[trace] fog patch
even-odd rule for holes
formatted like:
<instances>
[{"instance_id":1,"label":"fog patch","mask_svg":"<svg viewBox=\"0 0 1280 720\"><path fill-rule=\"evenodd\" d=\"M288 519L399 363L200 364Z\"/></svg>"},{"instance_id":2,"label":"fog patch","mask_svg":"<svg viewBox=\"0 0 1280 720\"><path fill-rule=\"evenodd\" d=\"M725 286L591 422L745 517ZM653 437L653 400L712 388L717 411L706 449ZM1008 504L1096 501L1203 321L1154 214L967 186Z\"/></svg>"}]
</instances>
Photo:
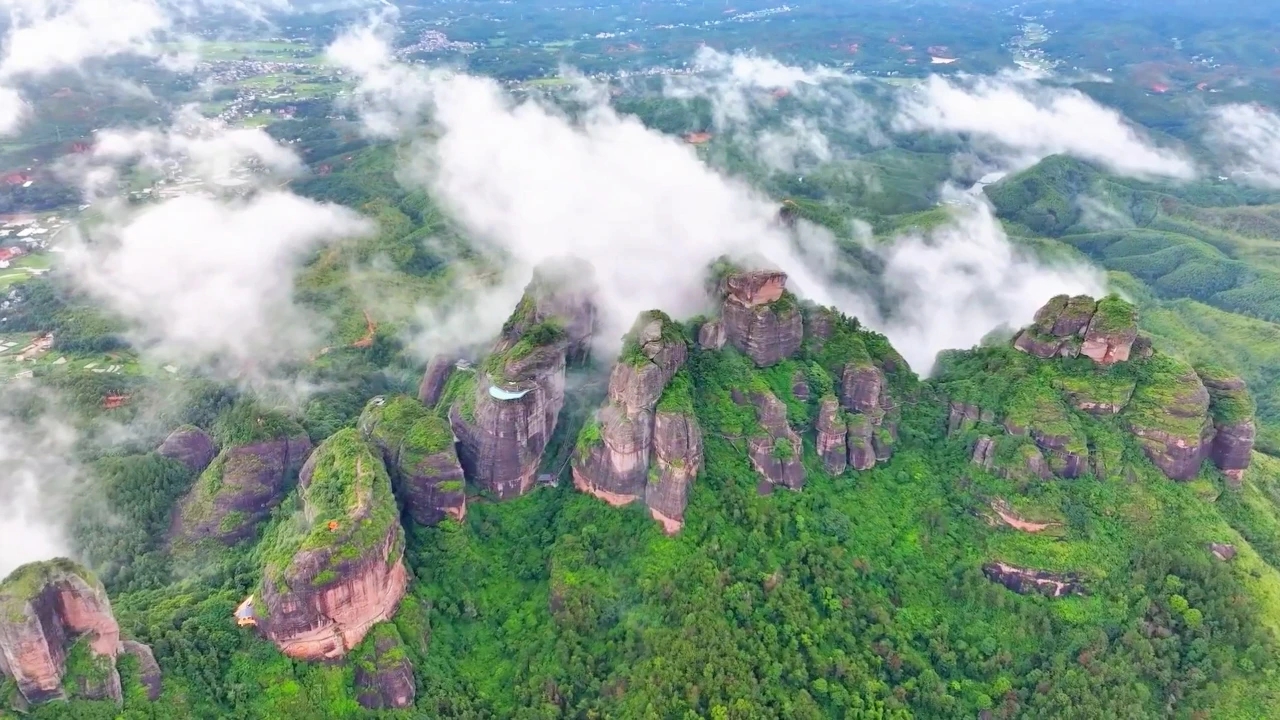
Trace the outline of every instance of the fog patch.
<instances>
[{"instance_id":1,"label":"fog patch","mask_svg":"<svg viewBox=\"0 0 1280 720\"><path fill-rule=\"evenodd\" d=\"M1232 104L1213 108L1209 113L1210 123L1205 142L1216 151L1225 169L1235 181L1266 188L1280 188L1280 115L1271 109L1259 104Z\"/></svg>"},{"instance_id":2,"label":"fog patch","mask_svg":"<svg viewBox=\"0 0 1280 720\"><path fill-rule=\"evenodd\" d=\"M992 76L931 77L900 95L898 111L892 123L898 131L972 135L973 139L989 142L1011 171L1028 167L1049 155L1066 154L1097 163L1118 174L1142 178L1193 179L1197 173L1194 165L1181 151L1156 145L1146 134L1117 111L1101 105L1077 89L1043 85L1035 78L1012 74Z\"/></svg>"}]
</instances>

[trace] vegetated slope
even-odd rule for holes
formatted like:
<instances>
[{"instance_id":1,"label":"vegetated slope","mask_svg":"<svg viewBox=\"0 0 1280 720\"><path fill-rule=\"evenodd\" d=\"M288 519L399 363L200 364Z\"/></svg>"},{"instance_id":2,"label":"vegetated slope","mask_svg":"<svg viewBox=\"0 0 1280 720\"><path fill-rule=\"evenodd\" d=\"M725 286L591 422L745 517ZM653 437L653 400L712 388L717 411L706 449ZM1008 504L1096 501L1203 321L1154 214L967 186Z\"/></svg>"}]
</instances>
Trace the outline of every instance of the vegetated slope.
<instances>
[{"instance_id":1,"label":"vegetated slope","mask_svg":"<svg viewBox=\"0 0 1280 720\"><path fill-rule=\"evenodd\" d=\"M362 707L408 706L435 717L566 715L754 717L972 716L989 709L994 717L1154 717L1208 710L1216 717L1260 718L1277 698L1265 679L1276 661L1275 630L1280 629L1280 579L1275 570L1277 504L1269 495L1276 463L1256 458L1236 492L1210 463L1192 466L1192 482L1173 482L1150 459L1160 453L1137 430L1201 437L1217 419L1189 364L1135 340L1118 300L1061 303L1037 318L1037 332L1084 356L1043 359L1002 345L948 354L935 381L919 381L881 336L787 294L767 273L745 284L728 282L724 317L679 326L655 314L622 362L641 362L636 349L686 343L686 358L655 412L693 413L704 456L675 536L640 502L615 507L565 482L504 500L469 481L466 517L407 527L405 561L412 579L390 627L375 630L341 663L293 663L250 629L235 628L231 615L276 557L271 545L230 555L213 574L112 598L122 626L153 647L165 674L165 694L153 705L125 694L125 710L177 717L361 717ZM831 472L832 398L850 440L866 437L875 454ZM475 370L450 376L435 410L465 405L480 379ZM380 465L375 449L346 429L324 446L352 445L369 465ZM268 523L267 538L301 519L287 502ZM801 311L805 335L798 345L780 321ZM803 482L771 472L795 460ZM89 715L106 706L78 700L72 707ZM375 495L391 486L376 466ZM984 437L993 441L989 464L978 450ZM404 682L409 666L416 677L416 694ZM584 442L569 432L550 444ZM56 717L52 706L39 706L36 717ZM717 339L719 323L741 323ZM1230 561L1214 554L1230 544Z\"/></svg>"},{"instance_id":2,"label":"vegetated slope","mask_svg":"<svg viewBox=\"0 0 1280 720\"><path fill-rule=\"evenodd\" d=\"M1159 186L1109 176L1081 161L1056 155L985 190L1013 234L1050 236L1077 249L1112 272L1111 283L1140 305L1142 328L1151 334L1158 347L1177 351L1195 362L1219 362L1244 376L1257 398L1264 448L1280 448L1280 403L1275 394L1275 379L1280 376L1280 349L1267 339L1280 336L1280 278L1280 220L1279 195L1210 181L1180 186Z\"/></svg>"}]
</instances>

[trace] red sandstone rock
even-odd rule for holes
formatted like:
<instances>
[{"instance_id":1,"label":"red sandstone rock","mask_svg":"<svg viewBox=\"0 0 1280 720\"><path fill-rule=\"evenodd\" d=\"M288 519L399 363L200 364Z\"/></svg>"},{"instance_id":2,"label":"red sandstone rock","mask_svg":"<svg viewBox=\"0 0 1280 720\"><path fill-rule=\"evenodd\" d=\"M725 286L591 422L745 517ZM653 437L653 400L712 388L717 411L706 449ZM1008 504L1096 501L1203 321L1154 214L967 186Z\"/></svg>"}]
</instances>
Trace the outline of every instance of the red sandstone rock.
<instances>
[{"instance_id":1,"label":"red sandstone rock","mask_svg":"<svg viewBox=\"0 0 1280 720\"><path fill-rule=\"evenodd\" d=\"M111 609L110 601L102 585L82 568L69 560L58 559L21 566L0 584L0 667L14 679L22 696L28 703L35 704L66 697L64 690L67 654L79 639L87 638L90 655L106 666L105 684L89 686L82 683L72 690L76 696L88 699L111 699L119 703L122 699L120 681L114 662L122 649L119 628Z\"/></svg>"}]
</instances>

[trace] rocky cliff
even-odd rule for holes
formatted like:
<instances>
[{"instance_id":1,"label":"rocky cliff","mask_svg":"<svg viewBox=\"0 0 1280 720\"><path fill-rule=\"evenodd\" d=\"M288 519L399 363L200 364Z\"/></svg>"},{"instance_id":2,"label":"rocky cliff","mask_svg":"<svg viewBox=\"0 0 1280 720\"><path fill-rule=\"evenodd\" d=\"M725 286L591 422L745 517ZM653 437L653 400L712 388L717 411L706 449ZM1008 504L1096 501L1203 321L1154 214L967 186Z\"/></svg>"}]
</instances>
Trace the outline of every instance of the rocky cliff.
<instances>
[{"instance_id":1,"label":"rocky cliff","mask_svg":"<svg viewBox=\"0 0 1280 720\"><path fill-rule=\"evenodd\" d=\"M1101 365L1109 365L1128 360L1137 335L1137 313L1134 306L1112 295L1097 302L1086 296L1071 297L1061 295L1053 298L1035 314L1035 322L1015 338L1014 347L1020 350L1044 359L1085 355Z\"/></svg>"},{"instance_id":2,"label":"rocky cliff","mask_svg":"<svg viewBox=\"0 0 1280 720\"><path fill-rule=\"evenodd\" d=\"M944 360L944 367L956 358L979 372L966 380L950 384L944 368L942 385L956 389L947 419L949 434L963 433L995 418L1011 436L1026 436L1034 442L1039 459L1025 447L1019 450L1022 456L1000 458L986 442L975 446L975 462L1006 476L1041 476L1041 458L1056 477L1071 479L1087 473L1102 474L1121 463L1122 448L1111 441L1097 446L1085 430L1085 416L1118 419L1108 424L1132 435L1152 463L1169 479L1186 480L1196 476L1216 445L1224 467L1246 464L1253 434L1251 412L1225 411L1221 423L1210 417L1210 392L1190 365L1172 356L1154 352L1146 339L1136 336L1137 313L1133 306L1113 295L1095 303L1091 298L1058 296L1039 310L1034 324L1016 336L1013 348L1046 362L1006 357L997 348L957 354ZM1242 407L1248 398L1235 377L1221 377L1223 408ZM1089 357L1094 364L1064 363L1054 359L1078 355ZM1228 436L1217 443L1218 426L1228 429Z\"/></svg>"},{"instance_id":3,"label":"rocky cliff","mask_svg":"<svg viewBox=\"0 0 1280 720\"><path fill-rule=\"evenodd\" d=\"M0 585L0 670L14 680L24 700L30 705L71 696L89 699L111 699L118 703L122 700L120 680L114 661L123 650L119 629L105 590L94 577L74 562L62 558L22 566L9 575Z\"/></svg>"},{"instance_id":4,"label":"rocky cliff","mask_svg":"<svg viewBox=\"0 0 1280 720\"><path fill-rule=\"evenodd\" d=\"M753 271L728 274L720 283L720 292L724 296L721 308L724 331L727 341L751 358L759 368L770 366L794 355L800 348L804 338L803 317L795 298L785 290L786 274L774 271Z\"/></svg>"},{"instance_id":5,"label":"rocky cliff","mask_svg":"<svg viewBox=\"0 0 1280 720\"><path fill-rule=\"evenodd\" d=\"M217 449L211 437L199 428L192 425L184 425L171 432L157 449L158 454L182 463L194 473L199 473L206 469L217 455Z\"/></svg>"},{"instance_id":6,"label":"rocky cliff","mask_svg":"<svg viewBox=\"0 0 1280 720\"><path fill-rule=\"evenodd\" d=\"M1224 369L1212 366L1204 366L1196 369L1210 396L1210 410L1215 431L1215 435L1210 451L1210 458L1228 479L1228 484L1238 488L1249 465L1257 431L1255 419L1255 404L1243 380L1234 374Z\"/></svg>"},{"instance_id":7,"label":"rocky cliff","mask_svg":"<svg viewBox=\"0 0 1280 720\"><path fill-rule=\"evenodd\" d=\"M419 386L418 401L428 408L433 408L440 400L448 380L456 369L457 359L453 357L444 355L436 355L429 361Z\"/></svg>"},{"instance_id":8,"label":"rocky cliff","mask_svg":"<svg viewBox=\"0 0 1280 720\"><path fill-rule=\"evenodd\" d=\"M748 395L749 401L756 411L758 431L748 438L748 453L753 466L767 482L794 490L803 488L806 476L802 460L803 447L799 435L789 426L786 406L769 390L753 390Z\"/></svg>"},{"instance_id":9,"label":"rocky cliff","mask_svg":"<svg viewBox=\"0 0 1280 720\"><path fill-rule=\"evenodd\" d=\"M223 450L205 470L180 505L171 534L173 539L180 543L211 539L227 544L233 544L254 534L258 525L285 496L312 448L312 444L301 426L281 414L250 409L237 410L223 424L220 440Z\"/></svg>"},{"instance_id":10,"label":"rocky cliff","mask_svg":"<svg viewBox=\"0 0 1280 720\"><path fill-rule=\"evenodd\" d=\"M821 400L816 427L816 450L823 463L824 469L832 475L841 475L848 466L848 447L847 438L848 426L841 414L837 399L832 396Z\"/></svg>"},{"instance_id":11,"label":"rocky cliff","mask_svg":"<svg viewBox=\"0 0 1280 720\"><path fill-rule=\"evenodd\" d=\"M983 565L983 572L990 580L1000 583L1012 591L1022 594L1039 594L1051 598L1058 598L1070 595L1083 595L1087 591L1077 576L1070 574L1055 574L1044 571L1017 567L1000 562L994 562Z\"/></svg>"},{"instance_id":12,"label":"rocky cliff","mask_svg":"<svg viewBox=\"0 0 1280 720\"><path fill-rule=\"evenodd\" d=\"M1158 354L1148 362L1147 377L1137 385L1130 403L1121 416L1129 429L1138 439L1147 457L1171 480L1189 480L1199 473L1203 462L1209 455L1215 432L1209 413L1210 396L1201 379L1190 365L1170 356Z\"/></svg>"},{"instance_id":13,"label":"rocky cliff","mask_svg":"<svg viewBox=\"0 0 1280 720\"><path fill-rule=\"evenodd\" d=\"M408 576L402 561L404 538L389 478L379 452L354 429L345 429L323 442L303 468L299 480L300 513L278 525L264 541L267 552L261 585L251 605L259 631L292 658L308 660L339 657L360 643L372 626L393 616L405 591Z\"/></svg>"},{"instance_id":14,"label":"rocky cliff","mask_svg":"<svg viewBox=\"0 0 1280 720\"><path fill-rule=\"evenodd\" d=\"M649 478L655 426L654 411L668 384L683 365L687 356L687 345L679 326L659 310L642 313L624 340L623 349L610 374L607 402L581 432L571 465L575 486L615 505L625 504L644 496Z\"/></svg>"},{"instance_id":15,"label":"rocky cliff","mask_svg":"<svg viewBox=\"0 0 1280 720\"><path fill-rule=\"evenodd\" d=\"M406 396L380 397L370 400L359 419L358 426L362 433L381 450L397 496L404 504L411 518L420 525L434 525L447 517L461 521L467 513L463 471L455 448L453 433L447 421L433 414L418 401Z\"/></svg>"},{"instance_id":16,"label":"rocky cliff","mask_svg":"<svg viewBox=\"0 0 1280 720\"><path fill-rule=\"evenodd\" d=\"M571 358L586 358L595 324L594 288L588 266L565 277L563 270L539 269L472 384L450 408L449 419L458 441L458 454L468 481L502 499L521 495L532 488L539 462L554 431L563 405L566 362Z\"/></svg>"},{"instance_id":17,"label":"rocky cliff","mask_svg":"<svg viewBox=\"0 0 1280 720\"><path fill-rule=\"evenodd\" d=\"M416 687L412 665L401 637L395 626L389 623L381 623L376 625L353 655L355 689L358 701L362 707L371 710L402 709L412 706L416 695Z\"/></svg>"}]
</instances>

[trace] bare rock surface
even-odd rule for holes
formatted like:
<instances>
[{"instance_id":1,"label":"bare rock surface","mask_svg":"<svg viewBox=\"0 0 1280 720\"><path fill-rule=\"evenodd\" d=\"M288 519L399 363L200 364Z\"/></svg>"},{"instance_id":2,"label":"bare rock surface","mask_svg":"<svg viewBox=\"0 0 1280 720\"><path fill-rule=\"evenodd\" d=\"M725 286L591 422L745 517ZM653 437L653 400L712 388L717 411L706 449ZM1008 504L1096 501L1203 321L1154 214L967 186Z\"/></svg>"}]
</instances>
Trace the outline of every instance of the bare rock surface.
<instances>
[{"instance_id":1,"label":"bare rock surface","mask_svg":"<svg viewBox=\"0 0 1280 720\"><path fill-rule=\"evenodd\" d=\"M660 522L667 534L674 534L683 526L690 488L704 464L704 455L701 430L692 413L660 410L656 413L653 437L653 464L656 474L650 478L645 490L645 503L654 519Z\"/></svg>"},{"instance_id":2,"label":"bare rock surface","mask_svg":"<svg viewBox=\"0 0 1280 720\"><path fill-rule=\"evenodd\" d=\"M307 462L299 479L303 516L275 527L276 534L263 540L273 551L267 558L259 593L252 604L258 630L291 658L309 660L340 657L359 644L373 625L392 618L406 589L407 575L403 562L404 538L389 478L379 451L354 429L343 429L325 441Z\"/></svg>"},{"instance_id":3,"label":"bare rock surface","mask_svg":"<svg viewBox=\"0 0 1280 720\"><path fill-rule=\"evenodd\" d=\"M750 393L750 402L756 408L758 423L763 433L748 438L748 449L750 460L758 472L773 485L779 485L797 491L803 487L806 475L802 461L802 444L800 438L790 427L787 420L786 406L769 391L755 391Z\"/></svg>"},{"instance_id":4,"label":"bare rock surface","mask_svg":"<svg viewBox=\"0 0 1280 720\"><path fill-rule=\"evenodd\" d=\"M751 358L758 367L772 366L794 355L800 349L804 336L803 316L794 298L785 292L786 274L773 271L753 271L730 274L722 283L721 290L725 297L722 307L722 317L728 342Z\"/></svg>"},{"instance_id":5,"label":"bare rock surface","mask_svg":"<svg viewBox=\"0 0 1280 720\"><path fill-rule=\"evenodd\" d=\"M389 623L382 623L374 627L354 656L354 682L358 702L364 708L370 710L404 709L412 706L416 696L416 682L404 643L395 627Z\"/></svg>"},{"instance_id":6,"label":"bare rock surface","mask_svg":"<svg viewBox=\"0 0 1280 720\"><path fill-rule=\"evenodd\" d=\"M678 325L661 311L649 311L641 314L624 340L624 347L610 374L607 402L582 431L572 462L574 486L614 505L622 505L648 496L650 485L661 471L653 466L655 450L655 410L670 382L686 361L688 349ZM670 491L683 498L680 489L671 486ZM675 507L673 502L659 501L662 506ZM680 512L669 517L682 516L683 506L680 502ZM673 483L681 473L671 475ZM665 439L674 442L675 436Z\"/></svg>"},{"instance_id":7,"label":"bare rock surface","mask_svg":"<svg viewBox=\"0 0 1280 720\"><path fill-rule=\"evenodd\" d=\"M156 451L160 455L180 462L196 473L203 472L217 455L217 449L212 438L201 429L192 425L183 425L169 434Z\"/></svg>"},{"instance_id":8,"label":"bare rock surface","mask_svg":"<svg viewBox=\"0 0 1280 720\"><path fill-rule=\"evenodd\" d=\"M456 368L457 358L445 355L436 355L429 361L419 386L418 399L425 407L432 408L439 402L445 387L450 377Z\"/></svg>"},{"instance_id":9,"label":"bare rock surface","mask_svg":"<svg viewBox=\"0 0 1280 720\"><path fill-rule=\"evenodd\" d=\"M76 563L64 558L20 566L0 584L0 665L15 682L24 700L32 705L67 697L64 688L69 688L75 696L87 699L109 699L119 703L122 699L121 684L115 661L122 649L119 627L113 615L109 598L100 582ZM78 652L88 656L79 664L90 669L75 677L67 677L69 656Z\"/></svg>"}]
</instances>

